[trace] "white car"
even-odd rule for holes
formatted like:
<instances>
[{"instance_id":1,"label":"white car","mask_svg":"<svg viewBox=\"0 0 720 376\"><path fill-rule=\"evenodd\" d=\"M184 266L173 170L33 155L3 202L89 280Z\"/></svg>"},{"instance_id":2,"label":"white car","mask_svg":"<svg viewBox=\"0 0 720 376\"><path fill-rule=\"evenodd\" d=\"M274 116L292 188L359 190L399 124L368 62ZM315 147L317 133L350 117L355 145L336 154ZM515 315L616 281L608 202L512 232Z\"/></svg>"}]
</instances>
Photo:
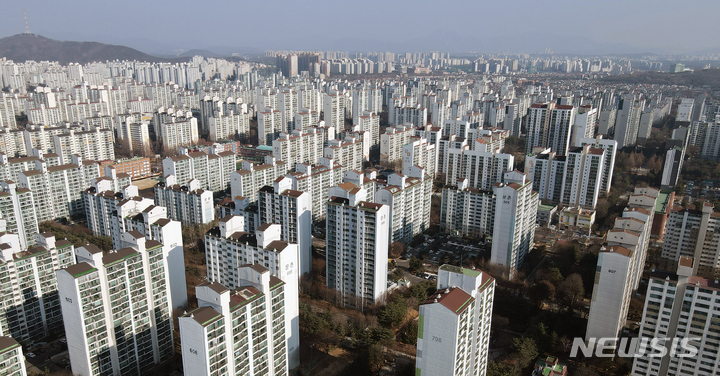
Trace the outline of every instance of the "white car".
<instances>
[{"instance_id":1,"label":"white car","mask_svg":"<svg viewBox=\"0 0 720 376\"><path fill-rule=\"evenodd\" d=\"M27 356L31 358L35 358L36 356L34 353L30 352L26 354Z\"/></svg>"}]
</instances>

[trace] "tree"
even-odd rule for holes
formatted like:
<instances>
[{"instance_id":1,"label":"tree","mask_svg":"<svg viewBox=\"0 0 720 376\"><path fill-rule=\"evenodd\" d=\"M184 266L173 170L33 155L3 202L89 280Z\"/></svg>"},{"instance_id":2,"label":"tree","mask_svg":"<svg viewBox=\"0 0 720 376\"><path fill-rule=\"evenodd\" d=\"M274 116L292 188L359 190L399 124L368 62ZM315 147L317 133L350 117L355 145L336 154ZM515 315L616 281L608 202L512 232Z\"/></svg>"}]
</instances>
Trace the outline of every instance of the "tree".
<instances>
[{"instance_id":1,"label":"tree","mask_svg":"<svg viewBox=\"0 0 720 376\"><path fill-rule=\"evenodd\" d=\"M514 376L518 374L518 370L508 364L504 363L498 363L494 361L490 360L487 364L487 373L486 371L487 376Z\"/></svg>"},{"instance_id":2,"label":"tree","mask_svg":"<svg viewBox=\"0 0 720 376\"><path fill-rule=\"evenodd\" d=\"M563 277L559 269L560 268L554 267L550 267L545 274L546 279L554 283L558 283L562 281Z\"/></svg>"},{"instance_id":3,"label":"tree","mask_svg":"<svg viewBox=\"0 0 720 376\"><path fill-rule=\"evenodd\" d=\"M405 300L402 296L397 296L394 300L387 304L378 314L378 322L385 327L389 328L391 327L395 327L401 323L405 317L407 313L407 304Z\"/></svg>"},{"instance_id":4,"label":"tree","mask_svg":"<svg viewBox=\"0 0 720 376\"><path fill-rule=\"evenodd\" d=\"M413 256L410 260L409 263L409 271L411 272L422 271L424 270L423 263L421 260Z\"/></svg>"},{"instance_id":5,"label":"tree","mask_svg":"<svg viewBox=\"0 0 720 376\"><path fill-rule=\"evenodd\" d=\"M535 305L539 307L546 301L554 299L556 287L550 282L545 280L535 284L530 288L528 292L531 300Z\"/></svg>"},{"instance_id":6,"label":"tree","mask_svg":"<svg viewBox=\"0 0 720 376\"><path fill-rule=\"evenodd\" d=\"M397 338L400 342L415 346L417 344L418 326L418 322L411 319L408 323L401 327L397 334Z\"/></svg>"},{"instance_id":7,"label":"tree","mask_svg":"<svg viewBox=\"0 0 720 376\"><path fill-rule=\"evenodd\" d=\"M535 342L532 338L524 337L514 338L512 342L512 347L513 351L517 354L522 364L524 365L530 362L535 359L538 355L538 351L537 346Z\"/></svg>"},{"instance_id":8,"label":"tree","mask_svg":"<svg viewBox=\"0 0 720 376\"><path fill-rule=\"evenodd\" d=\"M564 306L568 308L572 306L576 301L584 296L584 290L582 278L579 274L575 273L569 276L565 281L560 284L557 290L556 294L558 299Z\"/></svg>"}]
</instances>

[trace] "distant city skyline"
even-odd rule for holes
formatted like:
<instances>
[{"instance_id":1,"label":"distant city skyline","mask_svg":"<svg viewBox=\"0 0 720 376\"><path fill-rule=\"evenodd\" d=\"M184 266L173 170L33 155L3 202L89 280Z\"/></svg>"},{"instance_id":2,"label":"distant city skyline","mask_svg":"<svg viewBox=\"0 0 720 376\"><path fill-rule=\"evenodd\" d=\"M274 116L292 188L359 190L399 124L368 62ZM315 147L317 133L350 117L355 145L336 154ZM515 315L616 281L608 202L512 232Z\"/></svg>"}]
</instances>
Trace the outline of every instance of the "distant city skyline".
<instances>
[{"instance_id":1,"label":"distant city skyline","mask_svg":"<svg viewBox=\"0 0 720 376\"><path fill-rule=\"evenodd\" d=\"M54 39L97 42L126 45L150 54L179 54L192 49L205 49L224 55L234 52L259 53L267 49L416 52L539 53L549 49L558 54L618 54L650 52L687 54L720 53L720 42L713 37L720 32L720 26L715 19L720 3L710 0L700 0L681 4L665 0L650 2L630 2L611 0L601 2L560 0L541 4L527 0L500 2L451 1L440 4L428 1L404 1L384 2L376 0L347 4L328 0L243 2L223 1L207 5L185 0L158 3L130 0L120 3L69 1L59 2L15 2L3 4L4 21L0 26L0 38L24 32L23 8L27 13L30 32Z\"/></svg>"}]
</instances>

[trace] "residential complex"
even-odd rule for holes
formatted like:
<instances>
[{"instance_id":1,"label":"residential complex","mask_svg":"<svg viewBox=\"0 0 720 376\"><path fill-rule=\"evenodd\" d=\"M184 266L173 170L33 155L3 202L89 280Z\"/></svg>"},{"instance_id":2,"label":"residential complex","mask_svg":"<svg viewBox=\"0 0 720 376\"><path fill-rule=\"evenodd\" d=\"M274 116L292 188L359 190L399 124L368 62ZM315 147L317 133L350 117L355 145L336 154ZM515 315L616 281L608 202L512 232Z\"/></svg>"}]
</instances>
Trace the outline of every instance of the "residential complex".
<instances>
[{"instance_id":1,"label":"residential complex","mask_svg":"<svg viewBox=\"0 0 720 376\"><path fill-rule=\"evenodd\" d=\"M198 308L187 313L179 318L183 365L183 372L194 375L267 375L284 376L288 374L288 351L286 339L291 328L286 326L286 298L285 283L270 273L268 269L258 264L246 264L238 268L238 286L231 290L216 282L206 282L197 286Z\"/></svg>"},{"instance_id":2,"label":"residential complex","mask_svg":"<svg viewBox=\"0 0 720 376\"><path fill-rule=\"evenodd\" d=\"M717 348L720 344L720 327L714 312L718 307L717 299L720 292L720 285L715 280L698 277L694 272L693 258L679 257L676 273L655 270L650 275L642 319L639 330L640 336L648 339L667 338L669 341L662 341L652 348L649 344L639 343L635 351L637 355L633 362L632 374L641 376L658 375L713 375L718 373L718 353ZM683 340L684 349L672 342L677 340ZM695 348L697 354L688 353L690 345Z\"/></svg>"},{"instance_id":3,"label":"residential complex","mask_svg":"<svg viewBox=\"0 0 720 376\"><path fill-rule=\"evenodd\" d=\"M10 336L0 336L0 373L7 376L26 376L25 358L24 358L21 345Z\"/></svg>"},{"instance_id":4,"label":"residential complex","mask_svg":"<svg viewBox=\"0 0 720 376\"><path fill-rule=\"evenodd\" d=\"M496 183L492 190L496 196L492 246L491 255L491 262L505 266L509 268L510 275L522 265L524 258L533 246L537 212L539 203L538 194L533 191L533 182L520 172L514 171L505 174L505 183Z\"/></svg>"},{"instance_id":5,"label":"residential complex","mask_svg":"<svg viewBox=\"0 0 720 376\"><path fill-rule=\"evenodd\" d=\"M74 264L73 244L63 239L56 240L52 233L35 234L35 246L27 249L21 249L17 235L4 232L0 237L0 273L5 279L1 292L0 334L13 337L17 341L27 344L33 341L37 341L52 333L61 333L63 321L60 310L60 302L58 298L58 286L55 276L55 270Z\"/></svg>"},{"instance_id":6,"label":"residential complex","mask_svg":"<svg viewBox=\"0 0 720 376\"><path fill-rule=\"evenodd\" d=\"M633 292L638 288L648 250L656 202L660 192L652 188L635 188L634 194L630 196L627 207L623 211L622 217L618 217L615 222L614 228L607 233L607 245L599 254L585 340L594 344L600 338L617 337L625 324Z\"/></svg>"},{"instance_id":7,"label":"residential complex","mask_svg":"<svg viewBox=\"0 0 720 376\"><path fill-rule=\"evenodd\" d=\"M153 240L146 240L137 230L122 234L126 247L105 253L91 245L81 247L75 250L79 263L57 270L58 292L73 375L114 375L137 374L148 370L156 364L166 361L173 356L172 310L169 289L167 256L161 243Z\"/></svg>"},{"instance_id":8,"label":"residential complex","mask_svg":"<svg viewBox=\"0 0 720 376\"><path fill-rule=\"evenodd\" d=\"M210 230L205 236L206 255L208 275L208 281L220 284L232 290L245 286L247 275L243 273L242 266L248 264L257 264L269 270L271 276L282 279L285 284L284 292L285 298L285 332L287 343L287 350L290 369L295 367L300 363L299 344L299 317L298 294L300 259L298 245L281 240L281 224L264 224L260 226L252 233L245 232L243 218L239 216L228 216L220 220L218 226Z\"/></svg>"},{"instance_id":9,"label":"residential complex","mask_svg":"<svg viewBox=\"0 0 720 376\"><path fill-rule=\"evenodd\" d=\"M484 272L450 265L443 265L438 268L437 289L419 308L416 368L416 375L469 375L478 376L486 374L490 340L490 329L496 280Z\"/></svg>"},{"instance_id":10,"label":"residential complex","mask_svg":"<svg viewBox=\"0 0 720 376\"><path fill-rule=\"evenodd\" d=\"M258 215L257 224L273 223L281 225L281 240L298 245L299 263L298 268L300 275L310 273L312 262L312 244L311 227L312 223L311 198L309 193L291 189L293 180L285 176L275 180L272 186L265 186L258 191L257 209Z\"/></svg>"},{"instance_id":11,"label":"residential complex","mask_svg":"<svg viewBox=\"0 0 720 376\"><path fill-rule=\"evenodd\" d=\"M337 292L337 303L344 306L360 308L381 301L387 289L387 262L391 220L389 206L366 201L366 190L358 187L350 189L344 185L353 183L345 183L329 190L326 212L326 279L327 287Z\"/></svg>"},{"instance_id":12,"label":"residential complex","mask_svg":"<svg viewBox=\"0 0 720 376\"><path fill-rule=\"evenodd\" d=\"M191 151L181 147L181 154L173 157L168 157L163 160L163 172L165 176L170 175L174 175L176 180L176 184L187 185L189 181L193 179L199 182L200 188L212 191L224 190L230 185L231 175L236 169L236 161L235 154L227 151L209 154L202 151Z\"/></svg>"},{"instance_id":13,"label":"residential complex","mask_svg":"<svg viewBox=\"0 0 720 376\"><path fill-rule=\"evenodd\" d=\"M155 205L168 208L168 218L179 221L184 225L204 224L212 222L215 218L215 213L213 205L213 192L201 189L199 181L194 179L190 180L187 185L179 185L174 175L167 175L164 182L160 182L153 187L155 198Z\"/></svg>"}]
</instances>

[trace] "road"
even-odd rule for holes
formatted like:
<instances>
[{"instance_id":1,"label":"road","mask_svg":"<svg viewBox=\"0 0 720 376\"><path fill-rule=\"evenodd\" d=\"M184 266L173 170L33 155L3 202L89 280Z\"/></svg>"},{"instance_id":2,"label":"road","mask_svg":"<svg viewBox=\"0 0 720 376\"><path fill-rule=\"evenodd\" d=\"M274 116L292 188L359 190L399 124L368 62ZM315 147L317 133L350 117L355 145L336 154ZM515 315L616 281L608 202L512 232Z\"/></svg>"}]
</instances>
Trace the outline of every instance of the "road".
<instances>
[{"instance_id":1,"label":"road","mask_svg":"<svg viewBox=\"0 0 720 376\"><path fill-rule=\"evenodd\" d=\"M397 265L397 269L401 271L403 277L407 279L412 283L415 284L419 283L423 281L427 281L426 279L413 275L408 271L409 265L409 260L395 259L396 265ZM425 264L426 271L433 273L437 273L437 268L431 265ZM432 269L436 269L433 272Z\"/></svg>"}]
</instances>

